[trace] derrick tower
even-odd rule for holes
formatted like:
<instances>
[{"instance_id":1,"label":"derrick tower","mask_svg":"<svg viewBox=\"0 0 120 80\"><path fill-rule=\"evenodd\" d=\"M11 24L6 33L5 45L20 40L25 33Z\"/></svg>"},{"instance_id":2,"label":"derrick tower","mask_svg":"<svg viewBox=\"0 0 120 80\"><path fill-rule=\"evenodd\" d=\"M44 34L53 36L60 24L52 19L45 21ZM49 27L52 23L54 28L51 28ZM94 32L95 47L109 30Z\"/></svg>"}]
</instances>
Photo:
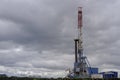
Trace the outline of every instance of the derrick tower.
<instances>
[{"instance_id":1,"label":"derrick tower","mask_svg":"<svg viewBox=\"0 0 120 80\"><path fill-rule=\"evenodd\" d=\"M74 70L74 77L83 78L88 78L89 76L88 70L89 64L87 62L87 58L88 57L84 56L83 51L83 47L82 34L82 26L83 28L82 21L82 7L78 7L78 38L74 40L75 42L75 57Z\"/></svg>"}]
</instances>

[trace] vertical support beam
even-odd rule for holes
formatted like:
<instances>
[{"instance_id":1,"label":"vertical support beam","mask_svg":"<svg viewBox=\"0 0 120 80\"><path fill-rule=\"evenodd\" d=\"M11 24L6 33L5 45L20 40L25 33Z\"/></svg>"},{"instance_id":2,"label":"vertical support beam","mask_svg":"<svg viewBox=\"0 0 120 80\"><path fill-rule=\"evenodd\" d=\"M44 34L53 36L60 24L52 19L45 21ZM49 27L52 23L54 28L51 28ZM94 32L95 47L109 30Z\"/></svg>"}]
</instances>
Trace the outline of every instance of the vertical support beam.
<instances>
[{"instance_id":1,"label":"vertical support beam","mask_svg":"<svg viewBox=\"0 0 120 80\"><path fill-rule=\"evenodd\" d=\"M78 54L78 39L73 40L75 41L75 63L79 62L78 61L77 52Z\"/></svg>"}]
</instances>

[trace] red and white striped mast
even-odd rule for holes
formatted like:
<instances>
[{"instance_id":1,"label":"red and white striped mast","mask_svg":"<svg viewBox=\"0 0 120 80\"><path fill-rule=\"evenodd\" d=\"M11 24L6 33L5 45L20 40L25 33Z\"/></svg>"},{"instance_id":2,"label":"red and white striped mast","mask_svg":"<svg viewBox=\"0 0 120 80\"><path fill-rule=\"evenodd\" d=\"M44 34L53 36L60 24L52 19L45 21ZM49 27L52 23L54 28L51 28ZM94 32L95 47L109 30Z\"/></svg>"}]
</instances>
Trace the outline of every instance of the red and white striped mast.
<instances>
[{"instance_id":1,"label":"red and white striped mast","mask_svg":"<svg viewBox=\"0 0 120 80\"><path fill-rule=\"evenodd\" d=\"M82 41L82 7L78 7L78 38L79 40L78 49L83 50Z\"/></svg>"},{"instance_id":2,"label":"red and white striped mast","mask_svg":"<svg viewBox=\"0 0 120 80\"><path fill-rule=\"evenodd\" d=\"M75 65L76 69L74 69L78 71L74 73L76 74L76 75L81 78L85 78L89 76L88 73L88 66L86 60L86 58L83 54L83 47L82 34L82 26L83 28L82 21L82 7L78 7L78 44L77 55L78 53L77 61Z\"/></svg>"}]
</instances>

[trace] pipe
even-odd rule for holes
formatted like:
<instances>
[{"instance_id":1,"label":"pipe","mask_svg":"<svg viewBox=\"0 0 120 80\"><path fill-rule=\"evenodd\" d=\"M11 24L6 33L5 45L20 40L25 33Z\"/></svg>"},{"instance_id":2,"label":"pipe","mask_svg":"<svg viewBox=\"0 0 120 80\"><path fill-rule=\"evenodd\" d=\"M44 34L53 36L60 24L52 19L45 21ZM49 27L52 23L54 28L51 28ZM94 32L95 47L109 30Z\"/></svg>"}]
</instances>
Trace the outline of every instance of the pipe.
<instances>
[{"instance_id":1,"label":"pipe","mask_svg":"<svg viewBox=\"0 0 120 80\"><path fill-rule=\"evenodd\" d=\"M77 56L78 48L78 39L73 40L75 41L75 61L77 64L78 60Z\"/></svg>"}]
</instances>

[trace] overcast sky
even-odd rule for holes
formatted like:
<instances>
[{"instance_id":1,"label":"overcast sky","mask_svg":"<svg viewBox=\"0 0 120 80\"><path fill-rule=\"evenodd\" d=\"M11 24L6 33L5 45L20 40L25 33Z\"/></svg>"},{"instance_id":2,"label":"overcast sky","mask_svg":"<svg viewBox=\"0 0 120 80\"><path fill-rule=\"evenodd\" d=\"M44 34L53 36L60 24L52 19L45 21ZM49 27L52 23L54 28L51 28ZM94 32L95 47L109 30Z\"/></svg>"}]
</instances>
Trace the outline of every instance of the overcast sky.
<instances>
[{"instance_id":1,"label":"overcast sky","mask_svg":"<svg viewBox=\"0 0 120 80\"><path fill-rule=\"evenodd\" d=\"M84 54L87 56L91 66L95 67L99 67L101 71L106 70L104 71L111 70L120 71L120 64L119 60L120 56L120 36L119 38L120 32L120 0L0 0L0 73L5 73L9 75L19 75L30 74L39 75L47 77L52 77L65 76L65 70L69 68L73 69L74 61L74 40L73 40L77 35L77 9L79 6L83 7L83 34L84 50Z\"/></svg>"}]
</instances>

